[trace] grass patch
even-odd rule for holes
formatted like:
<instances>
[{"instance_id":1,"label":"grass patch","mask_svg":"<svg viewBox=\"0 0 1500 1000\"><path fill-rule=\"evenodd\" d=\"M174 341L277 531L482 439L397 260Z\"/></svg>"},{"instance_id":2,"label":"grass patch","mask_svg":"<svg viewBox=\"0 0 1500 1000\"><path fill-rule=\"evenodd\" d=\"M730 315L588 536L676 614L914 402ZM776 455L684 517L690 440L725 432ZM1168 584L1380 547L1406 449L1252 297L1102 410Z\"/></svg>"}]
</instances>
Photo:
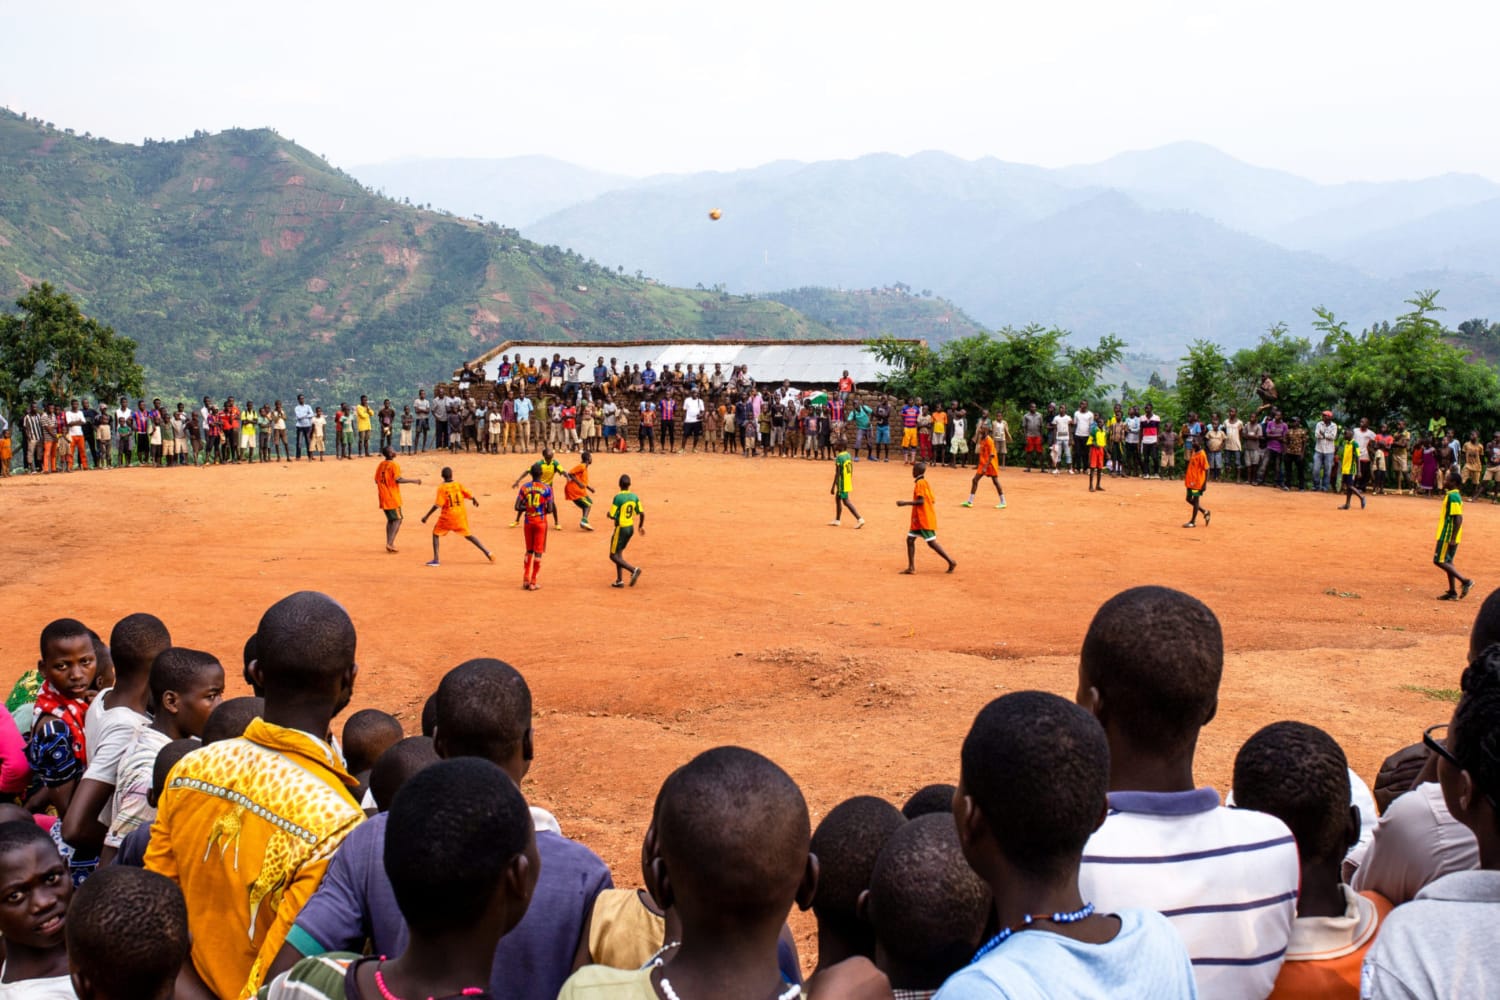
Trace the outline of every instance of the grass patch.
<instances>
[{"instance_id":1,"label":"grass patch","mask_svg":"<svg viewBox=\"0 0 1500 1000\"><path fill-rule=\"evenodd\" d=\"M1432 700L1455 704L1460 700L1462 692L1456 688L1438 688L1408 684L1402 684L1399 689L1420 694Z\"/></svg>"}]
</instances>

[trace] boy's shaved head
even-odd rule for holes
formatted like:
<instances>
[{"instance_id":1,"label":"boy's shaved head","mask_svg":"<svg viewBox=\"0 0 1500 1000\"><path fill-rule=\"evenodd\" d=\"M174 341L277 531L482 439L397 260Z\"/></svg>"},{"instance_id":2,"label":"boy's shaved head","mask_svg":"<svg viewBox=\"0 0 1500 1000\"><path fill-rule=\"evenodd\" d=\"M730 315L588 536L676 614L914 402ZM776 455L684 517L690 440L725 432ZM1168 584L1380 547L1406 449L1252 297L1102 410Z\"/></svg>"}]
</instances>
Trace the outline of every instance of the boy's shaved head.
<instances>
[{"instance_id":1,"label":"boy's shaved head","mask_svg":"<svg viewBox=\"0 0 1500 1000\"><path fill-rule=\"evenodd\" d=\"M531 729L532 696L524 678L514 667L498 659L481 658L465 662L447 673L440 683L437 693L436 734L445 757L474 756L500 763L510 760L520 752L526 735Z\"/></svg>"},{"instance_id":2,"label":"boy's shaved head","mask_svg":"<svg viewBox=\"0 0 1500 1000\"><path fill-rule=\"evenodd\" d=\"M856 908L859 896L867 888L876 859L889 836L905 822L902 813L888 801L874 796L856 796L836 805L819 824L811 839L810 851L819 858L819 881L811 908L820 923L840 924L851 931L859 929Z\"/></svg>"},{"instance_id":3,"label":"boy's shaved head","mask_svg":"<svg viewBox=\"0 0 1500 1000\"><path fill-rule=\"evenodd\" d=\"M350 716L343 727L342 744L350 774L358 774L370 769L386 750L401 740L404 735L400 722L394 716L377 709L363 709Z\"/></svg>"},{"instance_id":4,"label":"boy's shaved head","mask_svg":"<svg viewBox=\"0 0 1500 1000\"><path fill-rule=\"evenodd\" d=\"M980 812L1000 852L1020 871L1039 878L1052 878L1078 864L1085 843L1102 820L1106 805L1109 771L1109 746L1099 722L1081 707L1049 693L1025 690L1000 697L981 709L963 743L961 752L962 788Z\"/></svg>"},{"instance_id":5,"label":"boy's shaved head","mask_svg":"<svg viewBox=\"0 0 1500 1000\"><path fill-rule=\"evenodd\" d=\"M152 871L113 864L98 870L75 892L67 913L66 938L71 972L94 989L94 996L135 1000L168 1000L190 947L187 913L183 894L175 882Z\"/></svg>"},{"instance_id":6,"label":"boy's shaved head","mask_svg":"<svg viewBox=\"0 0 1500 1000\"><path fill-rule=\"evenodd\" d=\"M300 694L308 690L322 692L334 685L355 666L356 634L352 621L342 606L325 594L303 590L288 596L272 605L261 618L257 631L257 668L262 682L268 691Z\"/></svg>"},{"instance_id":7,"label":"boy's shaved head","mask_svg":"<svg viewBox=\"0 0 1500 1000\"><path fill-rule=\"evenodd\" d=\"M378 810L385 811L389 809L399 788L413 775L439 760L432 738L425 736L414 736L400 740L382 754L371 770L369 788Z\"/></svg>"},{"instance_id":8,"label":"boy's shaved head","mask_svg":"<svg viewBox=\"0 0 1500 1000\"><path fill-rule=\"evenodd\" d=\"M118 676L129 679L147 676L156 657L172 645L170 635L165 625L152 614L136 613L121 619L113 628L109 641L109 646Z\"/></svg>"},{"instance_id":9,"label":"boy's shaved head","mask_svg":"<svg viewBox=\"0 0 1500 1000\"><path fill-rule=\"evenodd\" d=\"M189 738L184 738L169 742L158 753L153 765L151 795L158 800L164 789L170 772L182 758L205 745L199 741Z\"/></svg>"},{"instance_id":10,"label":"boy's shaved head","mask_svg":"<svg viewBox=\"0 0 1500 1000\"><path fill-rule=\"evenodd\" d=\"M153 703L160 707L164 693L168 691L184 692L190 689L203 671L223 668L214 654L182 647L171 647L160 651L150 667L149 683Z\"/></svg>"},{"instance_id":11,"label":"boy's shaved head","mask_svg":"<svg viewBox=\"0 0 1500 1000\"><path fill-rule=\"evenodd\" d=\"M39 643L40 651L39 655L45 659L48 654L48 647L53 641L74 638L80 636L87 636L93 639L94 635L82 622L69 618L65 618L52 621L42 629Z\"/></svg>"},{"instance_id":12,"label":"boy's shaved head","mask_svg":"<svg viewBox=\"0 0 1500 1000\"><path fill-rule=\"evenodd\" d=\"M668 778L662 790L657 817L658 846L667 866L677 903L685 909L709 910L740 920L774 917L783 920L793 901L808 863L811 832L807 805L796 783L776 764L757 753L738 747L719 747L699 755Z\"/></svg>"},{"instance_id":13,"label":"boy's shaved head","mask_svg":"<svg viewBox=\"0 0 1500 1000\"><path fill-rule=\"evenodd\" d=\"M1350 784L1347 759L1339 744L1323 730L1300 722L1287 721L1270 724L1254 734L1239 751L1234 762L1233 781L1235 805L1266 813L1281 819L1293 833L1303 861L1323 861L1342 858L1349 846L1347 839L1350 823Z\"/></svg>"},{"instance_id":14,"label":"boy's shaved head","mask_svg":"<svg viewBox=\"0 0 1500 1000\"><path fill-rule=\"evenodd\" d=\"M950 784L930 784L920 789L911 796L902 807L902 812L906 819L913 820L925 815L936 813L951 814L953 797L957 787Z\"/></svg>"},{"instance_id":15,"label":"boy's shaved head","mask_svg":"<svg viewBox=\"0 0 1500 1000\"><path fill-rule=\"evenodd\" d=\"M1149 752L1166 754L1191 750L1199 731L1214 714L1223 663L1223 640L1219 622L1207 605L1184 593L1157 585L1124 590L1099 608L1085 636L1080 659L1080 685L1096 688L1102 701L1101 722L1125 736L1131 746Z\"/></svg>"},{"instance_id":16,"label":"boy's shaved head","mask_svg":"<svg viewBox=\"0 0 1500 1000\"><path fill-rule=\"evenodd\" d=\"M423 736L431 737L435 733L437 716L437 695L435 691L424 703L421 715L421 732Z\"/></svg>"},{"instance_id":17,"label":"boy's shaved head","mask_svg":"<svg viewBox=\"0 0 1500 1000\"><path fill-rule=\"evenodd\" d=\"M259 697L243 696L222 701L210 714L201 737L203 745L242 736L245 729L253 719L263 716L265 709L265 700Z\"/></svg>"},{"instance_id":18,"label":"boy's shaved head","mask_svg":"<svg viewBox=\"0 0 1500 1000\"><path fill-rule=\"evenodd\" d=\"M1477 660L1487 647L1500 641L1500 587L1489 594L1483 602L1477 614L1471 631L1469 651L1470 661Z\"/></svg>"},{"instance_id":19,"label":"boy's shaved head","mask_svg":"<svg viewBox=\"0 0 1500 1000\"><path fill-rule=\"evenodd\" d=\"M916 818L895 830L878 856L870 880L868 911L880 949L888 958L911 970L923 970L928 974L924 982L896 983L892 986L921 989L938 987L948 975L967 965L979 944L991 906L990 890L965 860L953 821L949 815L933 813Z\"/></svg>"}]
</instances>

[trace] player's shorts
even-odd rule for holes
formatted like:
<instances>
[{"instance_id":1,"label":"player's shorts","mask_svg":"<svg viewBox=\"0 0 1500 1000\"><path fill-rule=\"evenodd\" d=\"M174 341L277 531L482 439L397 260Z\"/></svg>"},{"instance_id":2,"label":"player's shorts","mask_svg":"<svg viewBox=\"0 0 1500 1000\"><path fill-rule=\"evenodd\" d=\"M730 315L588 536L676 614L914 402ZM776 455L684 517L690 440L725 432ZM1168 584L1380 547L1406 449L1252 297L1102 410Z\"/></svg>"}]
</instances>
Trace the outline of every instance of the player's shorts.
<instances>
[{"instance_id":1,"label":"player's shorts","mask_svg":"<svg viewBox=\"0 0 1500 1000\"><path fill-rule=\"evenodd\" d=\"M901 448L913 448L917 447L918 439L918 433L916 428L903 428Z\"/></svg>"},{"instance_id":2,"label":"player's shorts","mask_svg":"<svg viewBox=\"0 0 1500 1000\"><path fill-rule=\"evenodd\" d=\"M1439 540L1436 544L1434 559L1434 564L1450 563L1456 558L1456 554L1459 546L1456 544L1452 544L1444 540Z\"/></svg>"},{"instance_id":3,"label":"player's shorts","mask_svg":"<svg viewBox=\"0 0 1500 1000\"><path fill-rule=\"evenodd\" d=\"M397 522L402 521L404 516L402 509L398 508L383 509L383 512L388 522Z\"/></svg>"},{"instance_id":4,"label":"player's shorts","mask_svg":"<svg viewBox=\"0 0 1500 1000\"><path fill-rule=\"evenodd\" d=\"M920 529L913 529L908 532L908 539L921 539L927 541L932 541L936 539L936 532L932 530Z\"/></svg>"},{"instance_id":5,"label":"player's shorts","mask_svg":"<svg viewBox=\"0 0 1500 1000\"><path fill-rule=\"evenodd\" d=\"M1190 488L1186 490L1186 498L1187 502L1192 503L1203 496L1205 490L1201 489L1192 489Z\"/></svg>"},{"instance_id":6,"label":"player's shorts","mask_svg":"<svg viewBox=\"0 0 1500 1000\"><path fill-rule=\"evenodd\" d=\"M628 545L634 533L634 526L622 527L617 526L611 535L610 550L611 555L621 554Z\"/></svg>"},{"instance_id":7,"label":"player's shorts","mask_svg":"<svg viewBox=\"0 0 1500 1000\"><path fill-rule=\"evenodd\" d=\"M996 462L992 461L978 469L975 475L993 478L998 478L998 466Z\"/></svg>"},{"instance_id":8,"label":"player's shorts","mask_svg":"<svg viewBox=\"0 0 1500 1000\"><path fill-rule=\"evenodd\" d=\"M838 499L847 501L849 497L849 491L845 490L836 491L836 495Z\"/></svg>"},{"instance_id":9,"label":"player's shorts","mask_svg":"<svg viewBox=\"0 0 1500 1000\"><path fill-rule=\"evenodd\" d=\"M967 454L969 450L968 442L963 437L955 437L950 446L950 452L955 455Z\"/></svg>"},{"instance_id":10,"label":"player's shorts","mask_svg":"<svg viewBox=\"0 0 1500 1000\"><path fill-rule=\"evenodd\" d=\"M1105 466L1105 448L1097 446L1089 446L1089 469L1103 469Z\"/></svg>"},{"instance_id":11,"label":"player's shorts","mask_svg":"<svg viewBox=\"0 0 1500 1000\"><path fill-rule=\"evenodd\" d=\"M468 526L467 522L457 523L444 521L440 516L440 520L434 525L433 534L437 536L445 535L451 532L462 537L469 537L471 533Z\"/></svg>"},{"instance_id":12,"label":"player's shorts","mask_svg":"<svg viewBox=\"0 0 1500 1000\"><path fill-rule=\"evenodd\" d=\"M1043 440L1041 436L1026 436L1024 448L1024 453L1035 453L1040 454L1044 452Z\"/></svg>"},{"instance_id":13,"label":"player's shorts","mask_svg":"<svg viewBox=\"0 0 1500 1000\"><path fill-rule=\"evenodd\" d=\"M875 429L875 443L880 444L889 445L891 441L890 428L887 426L877 426Z\"/></svg>"},{"instance_id":14,"label":"player's shorts","mask_svg":"<svg viewBox=\"0 0 1500 1000\"><path fill-rule=\"evenodd\" d=\"M684 441L701 439L702 433L702 421L688 422L683 424L683 435Z\"/></svg>"},{"instance_id":15,"label":"player's shorts","mask_svg":"<svg viewBox=\"0 0 1500 1000\"><path fill-rule=\"evenodd\" d=\"M538 555L544 554L546 546L548 525L545 519L534 522L528 518L523 522L523 529L526 551Z\"/></svg>"},{"instance_id":16,"label":"player's shorts","mask_svg":"<svg viewBox=\"0 0 1500 1000\"><path fill-rule=\"evenodd\" d=\"M578 506L582 510L587 511L592 507L593 503L592 498L585 496L572 498L571 502Z\"/></svg>"}]
</instances>

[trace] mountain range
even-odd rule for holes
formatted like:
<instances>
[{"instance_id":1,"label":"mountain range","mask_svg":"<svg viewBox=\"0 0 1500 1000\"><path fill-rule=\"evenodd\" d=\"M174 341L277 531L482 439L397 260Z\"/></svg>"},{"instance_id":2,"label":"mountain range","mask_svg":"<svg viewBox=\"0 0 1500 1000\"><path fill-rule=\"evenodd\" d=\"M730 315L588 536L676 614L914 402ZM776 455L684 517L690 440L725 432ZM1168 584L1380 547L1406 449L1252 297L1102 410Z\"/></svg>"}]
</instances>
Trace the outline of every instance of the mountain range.
<instances>
[{"instance_id":1,"label":"mountain range","mask_svg":"<svg viewBox=\"0 0 1500 1000\"><path fill-rule=\"evenodd\" d=\"M566 246L602 261L625 261L673 284L720 286L730 292L769 293L796 286L855 288L905 284L944 296L986 326L1056 324L1087 338L1118 332L1137 350L1171 355L1199 336L1241 347L1278 321L1305 333L1316 305L1330 308L1357 327L1396 315L1416 288L1438 288L1453 320L1500 313L1500 185L1479 176L1454 174L1409 181L1326 184L1242 162L1207 145L1183 143L1119 155L1098 164L1049 169L990 158L970 161L937 152L810 163L779 161L752 169L629 179L554 163L547 167L555 181L534 198L525 195L535 158L466 162L475 183L455 185L447 167L430 180L421 161L354 169L391 192L504 221L539 242ZM574 176L573 204L557 208ZM705 216L715 206L724 212L718 223Z\"/></svg>"}]
</instances>

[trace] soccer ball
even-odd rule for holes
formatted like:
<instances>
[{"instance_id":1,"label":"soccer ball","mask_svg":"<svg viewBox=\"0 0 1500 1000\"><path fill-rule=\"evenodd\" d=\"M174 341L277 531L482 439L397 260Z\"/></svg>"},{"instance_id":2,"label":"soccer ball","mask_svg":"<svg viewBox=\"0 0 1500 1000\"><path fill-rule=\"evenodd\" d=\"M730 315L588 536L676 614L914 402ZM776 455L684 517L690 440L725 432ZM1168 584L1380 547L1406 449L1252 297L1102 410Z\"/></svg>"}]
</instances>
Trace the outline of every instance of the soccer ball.
<instances>
[{"instance_id":1,"label":"soccer ball","mask_svg":"<svg viewBox=\"0 0 1500 1000\"><path fill-rule=\"evenodd\" d=\"M721 218L723 213L721 209L715 208L710 210L708 214L711 220L717 221Z\"/></svg>"}]
</instances>

